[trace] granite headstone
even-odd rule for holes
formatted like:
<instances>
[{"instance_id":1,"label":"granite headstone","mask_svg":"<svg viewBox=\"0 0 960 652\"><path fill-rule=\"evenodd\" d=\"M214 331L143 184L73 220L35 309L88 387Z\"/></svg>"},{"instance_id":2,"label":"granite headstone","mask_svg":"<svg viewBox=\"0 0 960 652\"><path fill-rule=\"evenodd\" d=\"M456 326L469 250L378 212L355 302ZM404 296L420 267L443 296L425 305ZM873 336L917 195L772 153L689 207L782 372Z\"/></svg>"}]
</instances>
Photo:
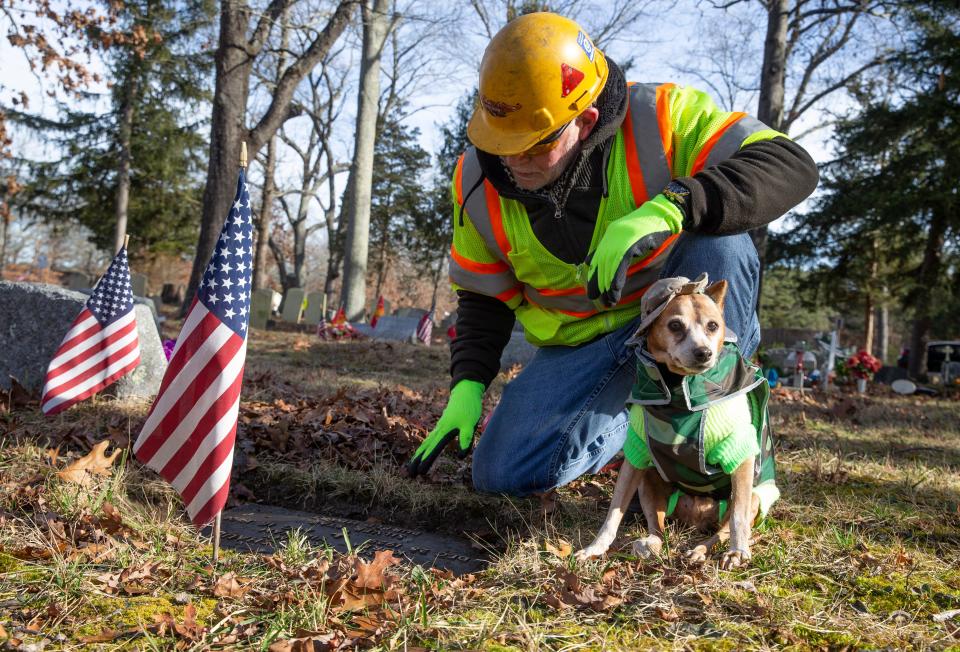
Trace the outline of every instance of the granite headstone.
<instances>
[{"instance_id":1,"label":"granite headstone","mask_svg":"<svg viewBox=\"0 0 960 652\"><path fill-rule=\"evenodd\" d=\"M415 342L417 326L420 318L414 318L385 315L379 319L375 328L366 323L362 324L353 324L354 328L362 334L373 339L380 340Z\"/></svg>"},{"instance_id":2,"label":"granite headstone","mask_svg":"<svg viewBox=\"0 0 960 652\"><path fill-rule=\"evenodd\" d=\"M299 324L302 316L304 298L305 294L303 288L289 288L284 298L281 317L286 322L294 324Z\"/></svg>"},{"instance_id":3,"label":"granite headstone","mask_svg":"<svg viewBox=\"0 0 960 652\"><path fill-rule=\"evenodd\" d=\"M314 291L307 294L306 299L307 304L303 316L304 323L308 325L315 326L320 322L323 317L323 311L326 302L324 300L325 294L321 291Z\"/></svg>"},{"instance_id":4,"label":"granite headstone","mask_svg":"<svg viewBox=\"0 0 960 652\"><path fill-rule=\"evenodd\" d=\"M47 366L69 328L88 298L85 294L50 285L0 281L0 348L4 353L0 358L0 387L9 388L11 375L27 388L39 392L42 388ZM134 371L121 378L106 391L118 397L137 397L152 398L158 390L166 367L166 360L151 309L139 297L134 307L137 321L141 361Z\"/></svg>"}]
</instances>

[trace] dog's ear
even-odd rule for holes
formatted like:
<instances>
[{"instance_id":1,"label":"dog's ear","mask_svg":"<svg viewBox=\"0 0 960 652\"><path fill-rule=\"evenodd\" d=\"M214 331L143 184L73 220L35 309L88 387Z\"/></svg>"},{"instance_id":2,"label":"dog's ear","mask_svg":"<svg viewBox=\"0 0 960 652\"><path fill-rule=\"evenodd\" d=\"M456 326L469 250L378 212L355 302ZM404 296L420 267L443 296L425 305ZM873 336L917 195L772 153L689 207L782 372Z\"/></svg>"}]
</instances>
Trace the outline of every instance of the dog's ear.
<instances>
[{"instance_id":1,"label":"dog's ear","mask_svg":"<svg viewBox=\"0 0 960 652\"><path fill-rule=\"evenodd\" d=\"M718 306L722 311L723 307L724 301L728 287L727 280L721 280L712 284L705 289L705 294L711 298Z\"/></svg>"}]
</instances>

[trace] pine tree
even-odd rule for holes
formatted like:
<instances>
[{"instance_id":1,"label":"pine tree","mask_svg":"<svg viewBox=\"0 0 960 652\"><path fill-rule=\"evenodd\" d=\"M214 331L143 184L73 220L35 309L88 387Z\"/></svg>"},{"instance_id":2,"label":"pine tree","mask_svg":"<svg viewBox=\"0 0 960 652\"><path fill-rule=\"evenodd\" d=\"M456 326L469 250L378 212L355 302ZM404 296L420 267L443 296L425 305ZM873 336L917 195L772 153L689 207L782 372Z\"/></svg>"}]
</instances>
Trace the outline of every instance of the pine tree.
<instances>
[{"instance_id":1,"label":"pine tree","mask_svg":"<svg viewBox=\"0 0 960 652\"><path fill-rule=\"evenodd\" d=\"M956 272L950 277L960 240L960 213L955 182L960 176L960 11L949 3L931 2L909 8L911 38L907 48L893 57L886 69L890 92L877 94L877 86L864 88L859 96L863 108L840 125L837 134L840 156L825 167L822 186L825 192L813 212L803 217L799 226L783 240L787 256L827 264L820 275L835 292L851 291L861 297L899 295L912 318L910 372L917 377L924 372L925 341L938 326L956 322L957 315L944 312L956 308L956 302L949 300L951 289L956 287Z\"/></svg>"},{"instance_id":2,"label":"pine tree","mask_svg":"<svg viewBox=\"0 0 960 652\"><path fill-rule=\"evenodd\" d=\"M108 50L109 77L112 82L108 112L62 109L58 121L19 114L17 118L60 149L61 156L53 161L30 161L31 177L23 193L24 209L49 222L64 225L77 224L90 228L93 243L109 251L114 248L116 231L115 208L125 175L118 163L129 157L129 202L126 210L132 255L188 252L196 241L196 217L200 209L204 144L201 106L210 99L206 81L212 64L211 57L198 53L201 30L211 23L212 2L201 0L185 4L165 0L141 0L125 3L117 20L130 22L131 29L149 30L153 36L139 53L121 43Z\"/></svg>"}]
</instances>

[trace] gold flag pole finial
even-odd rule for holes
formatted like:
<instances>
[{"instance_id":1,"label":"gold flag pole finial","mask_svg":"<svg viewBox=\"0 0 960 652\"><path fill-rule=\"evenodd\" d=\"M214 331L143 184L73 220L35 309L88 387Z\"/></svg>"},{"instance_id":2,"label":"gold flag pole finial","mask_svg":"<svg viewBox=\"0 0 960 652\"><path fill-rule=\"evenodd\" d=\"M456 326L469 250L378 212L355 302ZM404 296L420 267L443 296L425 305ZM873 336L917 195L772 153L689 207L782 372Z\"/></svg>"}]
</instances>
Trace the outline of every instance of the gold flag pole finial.
<instances>
[{"instance_id":1,"label":"gold flag pole finial","mask_svg":"<svg viewBox=\"0 0 960 652\"><path fill-rule=\"evenodd\" d=\"M124 237L123 248L128 250L128 246L130 237L128 234L125 234Z\"/></svg>"},{"instance_id":2,"label":"gold flag pole finial","mask_svg":"<svg viewBox=\"0 0 960 652\"><path fill-rule=\"evenodd\" d=\"M240 158L240 162L239 164L241 168L246 168L248 162L247 145L245 141L241 142Z\"/></svg>"}]
</instances>

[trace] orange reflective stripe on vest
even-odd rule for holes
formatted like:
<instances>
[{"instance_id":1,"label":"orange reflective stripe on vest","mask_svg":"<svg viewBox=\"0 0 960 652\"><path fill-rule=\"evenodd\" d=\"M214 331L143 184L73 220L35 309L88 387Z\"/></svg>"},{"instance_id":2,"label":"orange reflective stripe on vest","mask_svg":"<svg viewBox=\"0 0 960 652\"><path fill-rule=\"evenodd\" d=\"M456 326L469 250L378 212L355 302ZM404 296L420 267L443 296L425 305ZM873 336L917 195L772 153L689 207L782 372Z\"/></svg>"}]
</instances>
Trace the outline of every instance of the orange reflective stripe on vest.
<instances>
[{"instance_id":1,"label":"orange reflective stripe on vest","mask_svg":"<svg viewBox=\"0 0 960 652\"><path fill-rule=\"evenodd\" d=\"M722 134L711 147L705 159L703 168L711 167L731 157L738 151L745 140L754 133L769 129L766 125L752 116L743 114L733 114L742 116L741 118L725 126Z\"/></svg>"},{"instance_id":2,"label":"orange reflective stripe on vest","mask_svg":"<svg viewBox=\"0 0 960 652\"><path fill-rule=\"evenodd\" d=\"M746 114L742 112L735 112L730 115L718 129L704 144L701 149L696 158L690 174L693 175L701 171L706 165L709 156L717 144L727 133L730 129L735 124L744 118ZM732 134L737 133L735 130Z\"/></svg>"}]
</instances>

